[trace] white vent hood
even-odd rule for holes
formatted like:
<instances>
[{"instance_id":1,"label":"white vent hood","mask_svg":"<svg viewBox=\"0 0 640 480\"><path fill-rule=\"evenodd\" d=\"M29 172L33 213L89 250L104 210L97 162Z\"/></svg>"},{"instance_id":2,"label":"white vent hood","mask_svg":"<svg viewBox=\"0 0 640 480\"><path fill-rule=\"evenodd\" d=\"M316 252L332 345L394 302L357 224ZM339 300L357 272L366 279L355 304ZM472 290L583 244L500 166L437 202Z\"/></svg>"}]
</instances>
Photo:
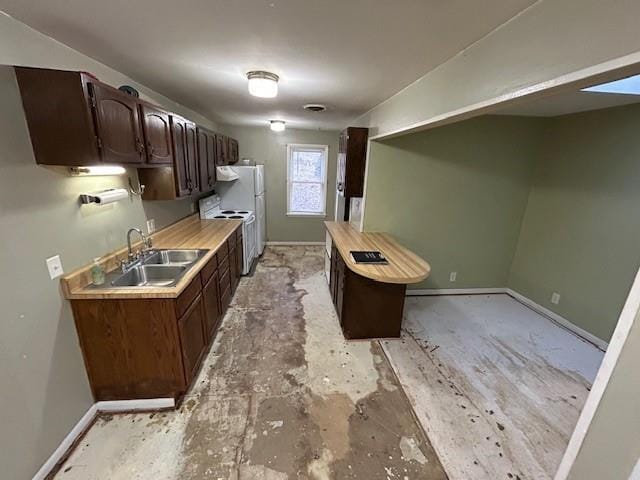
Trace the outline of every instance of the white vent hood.
<instances>
[{"instance_id":1,"label":"white vent hood","mask_svg":"<svg viewBox=\"0 0 640 480\"><path fill-rule=\"evenodd\" d=\"M216 169L216 181L232 181L238 179L239 177L238 173L230 166L217 166Z\"/></svg>"}]
</instances>

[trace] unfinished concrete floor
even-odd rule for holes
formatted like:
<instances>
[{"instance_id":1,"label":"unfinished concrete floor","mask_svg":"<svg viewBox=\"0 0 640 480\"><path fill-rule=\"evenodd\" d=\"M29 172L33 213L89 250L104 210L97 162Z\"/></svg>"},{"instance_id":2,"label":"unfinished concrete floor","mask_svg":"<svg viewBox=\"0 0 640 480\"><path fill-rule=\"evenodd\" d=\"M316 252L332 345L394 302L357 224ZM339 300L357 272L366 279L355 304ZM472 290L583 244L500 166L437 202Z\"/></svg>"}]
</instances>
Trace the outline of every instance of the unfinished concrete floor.
<instances>
[{"instance_id":1,"label":"unfinished concrete floor","mask_svg":"<svg viewBox=\"0 0 640 480\"><path fill-rule=\"evenodd\" d=\"M554 476L603 357L602 351L506 295L411 297L406 300L402 342L382 342L383 347L447 473L451 480L550 479Z\"/></svg>"},{"instance_id":2,"label":"unfinished concrete floor","mask_svg":"<svg viewBox=\"0 0 640 480\"><path fill-rule=\"evenodd\" d=\"M438 459L415 419L409 404L377 342L345 342L336 319L323 271L323 249L319 247L272 247L267 249L253 276L243 278L197 380L178 411L153 414L106 415L97 421L61 468L56 478L89 480L174 479L253 479L278 480L291 479L438 480L447 478Z\"/></svg>"}]
</instances>

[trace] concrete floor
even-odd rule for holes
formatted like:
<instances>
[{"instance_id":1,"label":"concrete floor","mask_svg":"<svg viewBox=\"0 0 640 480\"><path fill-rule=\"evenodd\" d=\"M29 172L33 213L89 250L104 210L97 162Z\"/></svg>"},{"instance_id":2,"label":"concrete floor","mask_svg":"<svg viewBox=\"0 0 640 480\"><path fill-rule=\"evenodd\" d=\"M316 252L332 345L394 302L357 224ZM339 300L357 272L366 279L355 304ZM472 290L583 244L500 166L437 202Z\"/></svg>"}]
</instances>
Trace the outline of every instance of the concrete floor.
<instances>
[{"instance_id":1,"label":"concrete floor","mask_svg":"<svg viewBox=\"0 0 640 480\"><path fill-rule=\"evenodd\" d=\"M402 342L382 342L383 347L416 413L451 480L550 479L554 476L603 357L602 351L506 295L474 295L465 296L411 297L406 302Z\"/></svg>"},{"instance_id":2,"label":"concrete floor","mask_svg":"<svg viewBox=\"0 0 640 480\"><path fill-rule=\"evenodd\" d=\"M287 479L439 480L447 478L434 451L416 420L406 398L378 342L344 342L334 311L323 272L323 247L273 247L267 249L253 277L244 277L197 380L178 411L153 414L105 415L97 421L64 464L55 478L67 480L196 479L282 480Z\"/></svg>"}]
</instances>

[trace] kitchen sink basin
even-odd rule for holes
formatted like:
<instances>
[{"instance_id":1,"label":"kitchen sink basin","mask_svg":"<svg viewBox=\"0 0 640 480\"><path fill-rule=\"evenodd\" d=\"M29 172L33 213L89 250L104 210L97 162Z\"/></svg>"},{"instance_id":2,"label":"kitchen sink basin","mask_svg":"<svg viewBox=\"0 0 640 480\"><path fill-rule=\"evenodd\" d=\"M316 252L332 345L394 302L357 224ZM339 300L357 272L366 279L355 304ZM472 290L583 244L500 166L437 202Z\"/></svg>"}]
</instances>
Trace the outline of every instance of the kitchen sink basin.
<instances>
[{"instance_id":1,"label":"kitchen sink basin","mask_svg":"<svg viewBox=\"0 0 640 480\"><path fill-rule=\"evenodd\" d=\"M165 287L174 285L177 281L185 273L188 267L179 265L140 265L132 268L119 276L110 283L115 287L139 287L143 286L156 287Z\"/></svg>"},{"instance_id":2,"label":"kitchen sink basin","mask_svg":"<svg viewBox=\"0 0 640 480\"><path fill-rule=\"evenodd\" d=\"M158 250L153 253L143 261L143 265L186 265L194 263L202 257L207 250L189 249L180 250L176 249L167 249L165 250Z\"/></svg>"},{"instance_id":3,"label":"kitchen sink basin","mask_svg":"<svg viewBox=\"0 0 640 480\"><path fill-rule=\"evenodd\" d=\"M92 288L161 287L174 287L178 282L192 266L207 253L208 249L157 249L138 260L123 272L119 270L113 271L107 274L105 284L98 286Z\"/></svg>"}]
</instances>

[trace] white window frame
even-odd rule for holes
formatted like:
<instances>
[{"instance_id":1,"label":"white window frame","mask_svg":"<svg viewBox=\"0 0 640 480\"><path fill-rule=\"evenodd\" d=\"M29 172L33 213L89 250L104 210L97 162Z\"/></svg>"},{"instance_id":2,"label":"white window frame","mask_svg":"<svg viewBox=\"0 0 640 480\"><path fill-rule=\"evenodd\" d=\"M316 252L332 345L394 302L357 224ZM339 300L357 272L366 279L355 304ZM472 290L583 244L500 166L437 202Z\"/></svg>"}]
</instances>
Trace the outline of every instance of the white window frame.
<instances>
[{"instance_id":1,"label":"white window frame","mask_svg":"<svg viewBox=\"0 0 640 480\"><path fill-rule=\"evenodd\" d=\"M286 215L292 217L326 217L327 199L328 156L329 152L329 145L314 144L287 144L287 211ZM322 198L323 212L299 212L291 211L291 187L292 183L319 183L317 182L305 182L293 181L291 177L292 158L292 154L295 149L306 149L323 150L324 156L323 174L322 183L324 187L321 189L323 197Z\"/></svg>"}]
</instances>

